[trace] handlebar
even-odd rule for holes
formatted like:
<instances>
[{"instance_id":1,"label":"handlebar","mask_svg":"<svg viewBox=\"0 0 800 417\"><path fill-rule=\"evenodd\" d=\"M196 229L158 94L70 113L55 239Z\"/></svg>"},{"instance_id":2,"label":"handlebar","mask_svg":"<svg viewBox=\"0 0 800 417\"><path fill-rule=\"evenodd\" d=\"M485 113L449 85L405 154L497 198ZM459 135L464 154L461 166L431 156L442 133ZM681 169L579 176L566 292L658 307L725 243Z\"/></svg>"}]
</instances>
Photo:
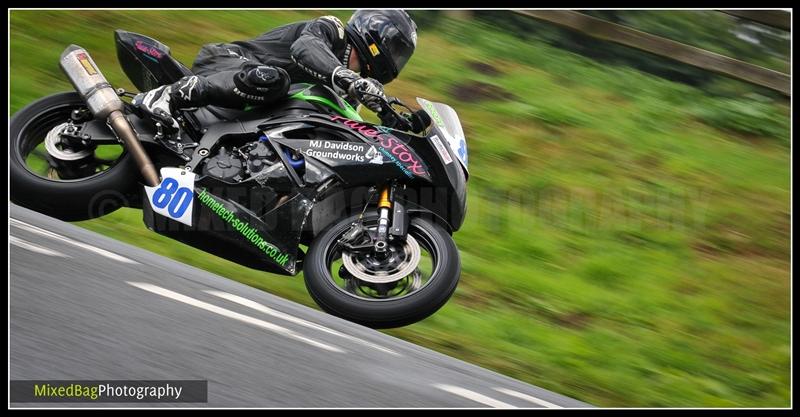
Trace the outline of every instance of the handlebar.
<instances>
[{"instance_id":1,"label":"handlebar","mask_svg":"<svg viewBox=\"0 0 800 417\"><path fill-rule=\"evenodd\" d=\"M386 96L386 97L375 94L365 93L381 99L381 111L377 113L382 125L390 128L417 133L421 133L427 129L431 122L430 118L426 112L422 110L413 111L398 98ZM405 108L409 112L399 112L393 108L394 105Z\"/></svg>"}]
</instances>

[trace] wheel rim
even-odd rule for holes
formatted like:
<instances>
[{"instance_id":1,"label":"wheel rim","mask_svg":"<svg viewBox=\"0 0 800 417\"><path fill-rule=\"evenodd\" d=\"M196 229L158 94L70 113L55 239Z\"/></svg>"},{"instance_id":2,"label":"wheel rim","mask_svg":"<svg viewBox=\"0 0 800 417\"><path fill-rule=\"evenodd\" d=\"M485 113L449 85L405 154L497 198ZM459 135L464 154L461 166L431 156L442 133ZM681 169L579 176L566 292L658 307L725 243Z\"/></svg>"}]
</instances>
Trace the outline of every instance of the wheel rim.
<instances>
[{"instance_id":1,"label":"wheel rim","mask_svg":"<svg viewBox=\"0 0 800 417\"><path fill-rule=\"evenodd\" d=\"M343 260L343 249L338 242L338 238L350 225L345 226L335 236L325 249L326 277L331 284L341 292L351 297L372 302L384 302L402 299L417 293L432 283L438 276L442 251L429 232L416 225L412 224L409 228L409 235L418 246L420 252L417 266L409 273L396 281L386 283L384 277L378 276L371 282L367 282L349 274ZM364 221L368 230L373 231L377 228L377 220ZM366 273L375 271L392 270L391 266L384 268L363 268L361 272ZM395 249L402 244L390 242L389 247Z\"/></svg>"},{"instance_id":2,"label":"wheel rim","mask_svg":"<svg viewBox=\"0 0 800 417\"><path fill-rule=\"evenodd\" d=\"M49 108L28 119L18 134L16 145L14 149L17 158L25 169L39 178L51 181L64 182L74 182L96 177L105 174L121 160L126 154L123 147L117 144L104 144L91 147L82 147L72 146L59 140L56 129L67 123L73 110L85 108L82 103L69 103Z\"/></svg>"},{"instance_id":3,"label":"wheel rim","mask_svg":"<svg viewBox=\"0 0 800 417\"><path fill-rule=\"evenodd\" d=\"M421 260L421 250L415 238L409 234L404 242L389 244L382 256L378 257L371 253L352 253L345 251L341 252L343 265L349 274L363 281L376 284L386 284L391 283L410 275L415 272Z\"/></svg>"}]
</instances>

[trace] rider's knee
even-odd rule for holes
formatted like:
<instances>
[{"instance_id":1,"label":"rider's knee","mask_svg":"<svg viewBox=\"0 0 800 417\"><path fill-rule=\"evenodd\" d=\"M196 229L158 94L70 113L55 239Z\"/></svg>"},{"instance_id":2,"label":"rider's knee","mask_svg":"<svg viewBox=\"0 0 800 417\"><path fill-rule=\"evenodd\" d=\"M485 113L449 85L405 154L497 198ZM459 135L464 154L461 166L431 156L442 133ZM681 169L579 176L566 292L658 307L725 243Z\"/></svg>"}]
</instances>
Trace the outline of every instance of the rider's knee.
<instances>
[{"instance_id":1,"label":"rider's knee","mask_svg":"<svg viewBox=\"0 0 800 417\"><path fill-rule=\"evenodd\" d=\"M264 65L248 64L234 76L234 93L241 97L249 104L257 105L260 104L267 104L286 95L289 89L290 82L290 78L288 74L283 68Z\"/></svg>"}]
</instances>

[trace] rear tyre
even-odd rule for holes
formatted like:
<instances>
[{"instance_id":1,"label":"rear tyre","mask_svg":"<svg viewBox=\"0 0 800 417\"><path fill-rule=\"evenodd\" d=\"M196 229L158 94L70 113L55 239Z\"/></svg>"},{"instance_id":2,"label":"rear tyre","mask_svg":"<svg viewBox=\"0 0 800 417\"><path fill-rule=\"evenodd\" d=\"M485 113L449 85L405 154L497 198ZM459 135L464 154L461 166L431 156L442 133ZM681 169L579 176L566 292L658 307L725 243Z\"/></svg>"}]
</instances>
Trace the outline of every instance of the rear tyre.
<instances>
[{"instance_id":1,"label":"rear tyre","mask_svg":"<svg viewBox=\"0 0 800 417\"><path fill-rule=\"evenodd\" d=\"M69 121L71 112L77 109L85 109L85 103L75 91L56 94L37 100L16 113L9 122L10 197L12 202L53 217L68 221L86 220L108 214L129 203L137 194L138 171L132 157L119 145L104 145L91 148L70 147L65 143L59 143L58 148L66 154L83 155L74 161L55 158L46 147L45 140L49 132L60 125Z\"/></svg>"}]
</instances>

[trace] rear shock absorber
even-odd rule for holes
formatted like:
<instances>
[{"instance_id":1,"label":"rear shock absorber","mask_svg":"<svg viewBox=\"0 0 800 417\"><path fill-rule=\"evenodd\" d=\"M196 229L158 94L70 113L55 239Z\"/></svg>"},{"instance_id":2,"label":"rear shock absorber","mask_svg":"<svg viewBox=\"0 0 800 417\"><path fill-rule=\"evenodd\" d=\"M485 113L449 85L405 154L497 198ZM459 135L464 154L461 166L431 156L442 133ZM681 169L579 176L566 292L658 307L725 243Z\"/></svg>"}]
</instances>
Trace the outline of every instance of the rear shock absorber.
<instances>
[{"instance_id":1,"label":"rear shock absorber","mask_svg":"<svg viewBox=\"0 0 800 417\"><path fill-rule=\"evenodd\" d=\"M377 237L374 246L376 252L381 253L385 253L388 245L387 241L389 228L389 217L392 206L390 195L391 186L387 185L382 188L378 203L379 215Z\"/></svg>"}]
</instances>

